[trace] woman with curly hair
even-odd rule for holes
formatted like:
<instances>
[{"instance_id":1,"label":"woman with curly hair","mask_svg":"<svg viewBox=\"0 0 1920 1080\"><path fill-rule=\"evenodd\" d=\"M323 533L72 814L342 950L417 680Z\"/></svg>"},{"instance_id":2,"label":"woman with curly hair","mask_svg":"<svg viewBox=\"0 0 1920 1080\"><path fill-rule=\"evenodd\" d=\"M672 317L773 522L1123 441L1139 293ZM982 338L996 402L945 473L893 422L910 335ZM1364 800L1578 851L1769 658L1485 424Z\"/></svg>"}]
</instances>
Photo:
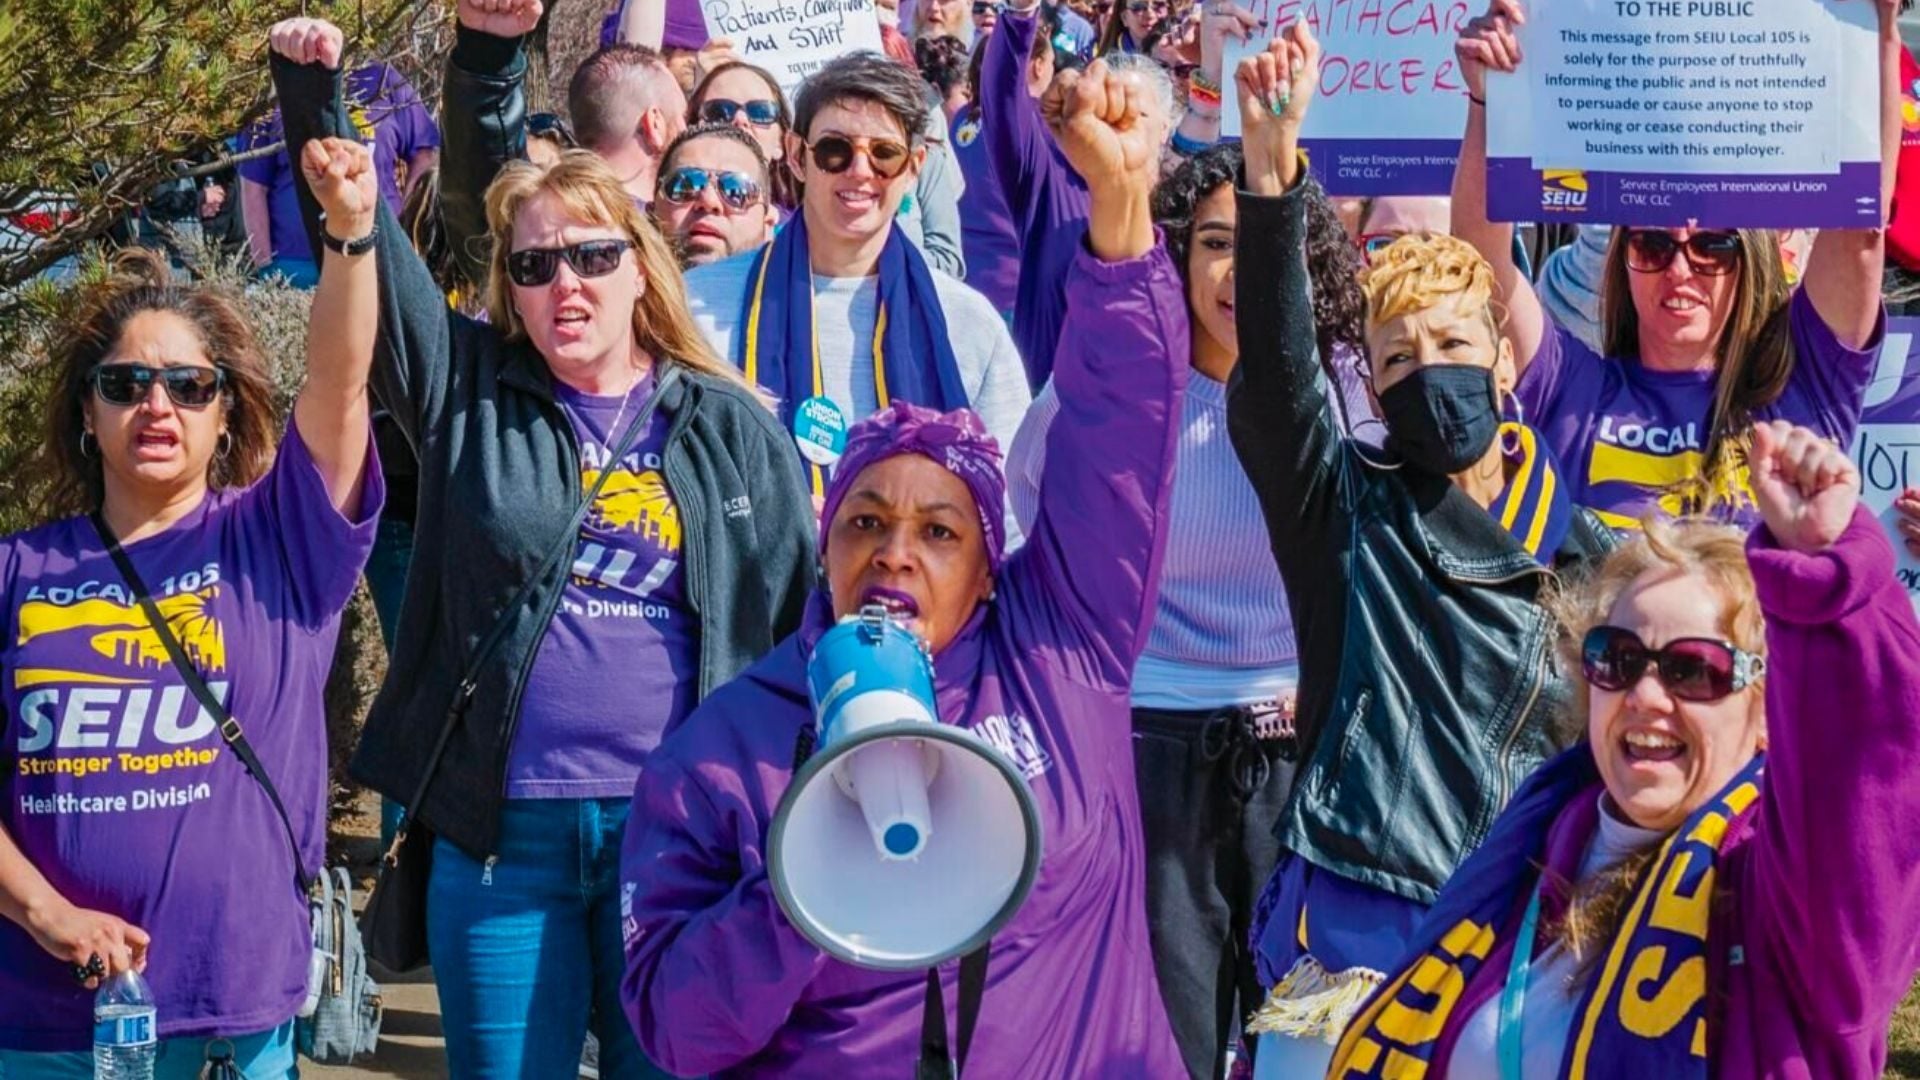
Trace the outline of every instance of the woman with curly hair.
<instances>
[{"instance_id":1,"label":"woman with curly hair","mask_svg":"<svg viewBox=\"0 0 1920 1080\"><path fill-rule=\"evenodd\" d=\"M368 362L315 352L283 436L266 359L236 297L208 287L174 283L159 257L128 253L57 337L48 428L36 470L45 485L44 524L0 539L0 1030L0 1077L90 1077L94 989L127 970L144 971L157 1007L156 1076L197 1077L213 1045L226 1045L249 1077L294 1074L293 1019L307 993L312 948L305 886L323 865L327 800L325 685L343 612L370 551L384 491L369 432ZM372 153L355 141L296 156L310 181L366 208L379 201ZM343 311L316 297L312 327L341 326Z\"/></svg>"},{"instance_id":2,"label":"woman with curly hair","mask_svg":"<svg viewBox=\"0 0 1920 1080\"><path fill-rule=\"evenodd\" d=\"M1319 47L1303 22L1242 65L1236 79L1243 109L1246 189L1239 194L1236 307L1241 360L1227 398L1228 429L1262 507L1290 607L1300 658L1298 733L1302 764L1277 835L1284 854L1255 916L1261 977L1272 990L1249 1027L1262 1035L1255 1057L1256 1076L1324 1076L1333 1038L1403 952L1428 905L1527 773L1574 738L1562 722L1571 689L1552 663L1553 621L1540 601L1550 582L1581 571L1610 546L1610 534L1593 515L1572 505L1541 434L1500 414L1498 400L1517 378L1511 348L1500 336L1491 268L1468 244L1446 236L1405 236L1375 255L1363 280L1368 387L1386 424L1386 444L1376 452L1341 436L1321 365L1303 241L1317 193L1298 156L1298 133L1318 77Z\"/></svg>"},{"instance_id":3,"label":"woman with curly hair","mask_svg":"<svg viewBox=\"0 0 1920 1080\"><path fill-rule=\"evenodd\" d=\"M1190 327L1191 369L1182 400L1166 557L1150 633L1131 682L1134 760L1146 843L1149 922L1157 976L1189 1073L1219 1077L1243 1016L1263 997L1247 942L1255 900L1279 858L1273 827L1291 787L1292 719L1300 668L1281 577L1271 560L1246 558L1269 543L1258 500L1227 438L1226 388L1240 351L1235 328L1235 183L1243 160L1234 144L1215 147L1183 163L1156 187L1151 211L1182 283ZM1364 303L1357 284L1358 256L1326 200L1314 206L1307 242L1321 354L1331 360L1359 354ZM1009 455L1010 496L1024 531L1036 523L1051 431L1063 407L1052 382L1035 401ZM1355 379L1349 409L1368 409Z\"/></svg>"}]
</instances>

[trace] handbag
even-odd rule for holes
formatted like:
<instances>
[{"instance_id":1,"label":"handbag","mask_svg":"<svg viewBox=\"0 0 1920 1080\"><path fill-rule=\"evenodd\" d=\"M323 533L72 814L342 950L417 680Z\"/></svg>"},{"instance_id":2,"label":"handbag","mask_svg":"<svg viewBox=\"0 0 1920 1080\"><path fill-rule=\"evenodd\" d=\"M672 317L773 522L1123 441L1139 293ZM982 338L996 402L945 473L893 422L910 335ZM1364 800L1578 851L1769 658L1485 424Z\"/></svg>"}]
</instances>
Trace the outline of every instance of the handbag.
<instances>
[{"instance_id":1,"label":"handbag","mask_svg":"<svg viewBox=\"0 0 1920 1080\"><path fill-rule=\"evenodd\" d=\"M579 531L613 468L602 469L553 547L501 612L487 635L478 643L462 675L422 775L405 806L405 814L383 859L360 926L368 955L381 966L396 973L412 971L428 963L427 928L427 897L435 835L416 817L447 748L469 707L483 669L504 639L513 617L527 604L535 588L576 549ZM625 430L608 460L620 461L650 424L660 400L681 375L679 365L666 365L651 396Z\"/></svg>"},{"instance_id":2,"label":"handbag","mask_svg":"<svg viewBox=\"0 0 1920 1080\"><path fill-rule=\"evenodd\" d=\"M223 740L268 797L282 825L291 850L297 889L308 899L312 956L307 1001L296 1021L296 1037L303 1052L320 1064L347 1065L356 1053L371 1053L377 1043L383 1009L381 989L367 974L350 905L350 893L337 893L324 875L319 880L321 900L314 900L315 883L302 864L299 845L281 796L244 733L241 723L215 696L188 657L118 539L98 510L90 517L123 578L134 593L154 633L188 689L217 724ZM335 869L341 883L349 881L345 869Z\"/></svg>"}]
</instances>

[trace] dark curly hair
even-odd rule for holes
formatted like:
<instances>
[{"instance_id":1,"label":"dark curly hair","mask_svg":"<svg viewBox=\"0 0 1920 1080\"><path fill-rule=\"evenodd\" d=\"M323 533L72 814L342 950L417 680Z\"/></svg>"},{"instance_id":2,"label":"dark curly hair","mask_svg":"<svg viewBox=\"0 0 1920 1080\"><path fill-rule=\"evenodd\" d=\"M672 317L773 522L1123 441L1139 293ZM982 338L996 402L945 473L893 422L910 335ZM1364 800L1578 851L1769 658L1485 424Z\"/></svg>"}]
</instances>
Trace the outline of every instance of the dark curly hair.
<instances>
[{"instance_id":1,"label":"dark curly hair","mask_svg":"<svg viewBox=\"0 0 1920 1080\"><path fill-rule=\"evenodd\" d=\"M1313 294L1312 299L1320 356L1329 369L1343 348L1351 357L1364 355L1365 300L1357 281L1361 268L1360 257L1325 193L1315 184L1307 195L1307 230L1306 253ZM1199 204L1220 187L1237 184L1245 162L1239 143L1222 143L1183 161L1155 187L1151 210L1184 283L1188 277L1195 214Z\"/></svg>"},{"instance_id":2,"label":"dark curly hair","mask_svg":"<svg viewBox=\"0 0 1920 1080\"><path fill-rule=\"evenodd\" d=\"M105 492L101 457L83 446L84 405L90 394L93 367L109 358L127 324L137 315L150 311L170 313L190 323L213 364L227 374L220 407L225 410L230 442L208 465L208 483L213 490L246 487L265 475L273 461L280 424L266 360L237 298L219 287L177 283L165 259L148 249L130 248L116 256L108 278L91 289L71 319L59 329L50 354L55 381L47 406L45 437L35 459L40 509L47 521L90 512L100 506Z\"/></svg>"},{"instance_id":3,"label":"dark curly hair","mask_svg":"<svg viewBox=\"0 0 1920 1080\"><path fill-rule=\"evenodd\" d=\"M920 38L913 43L916 59L923 80L935 90L943 101L959 86L967 81L970 56L967 46L956 37L948 35Z\"/></svg>"}]
</instances>

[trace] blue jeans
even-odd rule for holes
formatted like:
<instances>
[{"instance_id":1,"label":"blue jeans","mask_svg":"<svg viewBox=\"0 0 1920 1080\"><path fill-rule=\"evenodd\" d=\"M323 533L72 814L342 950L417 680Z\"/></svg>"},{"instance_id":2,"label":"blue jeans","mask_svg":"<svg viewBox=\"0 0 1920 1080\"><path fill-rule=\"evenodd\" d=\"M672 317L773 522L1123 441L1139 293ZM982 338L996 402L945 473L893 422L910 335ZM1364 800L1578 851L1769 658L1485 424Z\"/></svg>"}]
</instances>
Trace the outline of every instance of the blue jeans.
<instances>
[{"instance_id":1,"label":"blue jeans","mask_svg":"<svg viewBox=\"0 0 1920 1080\"><path fill-rule=\"evenodd\" d=\"M489 868L443 840L436 843L428 893L428 943L441 1006L450 1073L460 1078L552 1078L575 1076L589 1025L600 1040L600 1075L609 1080L649 1080L670 1076L646 1060L621 1008L619 991L624 965L618 893L618 863L629 799L523 799L504 803L496 861Z\"/></svg>"},{"instance_id":2,"label":"blue jeans","mask_svg":"<svg viewBox=\"0 0 1920 1080\"><path fill-rule=\"evenodd\" d=\"M233 1047L233 1059L247 1080L278 1080L298 1077L292 1021L272 1030L226 1039ZM94 1077L92 1051L72 1053L34 1053L0 1050L0 1080L90 1080ZM198 1037L160 1039L156 1057L155 1080L198 1080L210 1045L220 1040Z\"/></svg>"}]
</instances>

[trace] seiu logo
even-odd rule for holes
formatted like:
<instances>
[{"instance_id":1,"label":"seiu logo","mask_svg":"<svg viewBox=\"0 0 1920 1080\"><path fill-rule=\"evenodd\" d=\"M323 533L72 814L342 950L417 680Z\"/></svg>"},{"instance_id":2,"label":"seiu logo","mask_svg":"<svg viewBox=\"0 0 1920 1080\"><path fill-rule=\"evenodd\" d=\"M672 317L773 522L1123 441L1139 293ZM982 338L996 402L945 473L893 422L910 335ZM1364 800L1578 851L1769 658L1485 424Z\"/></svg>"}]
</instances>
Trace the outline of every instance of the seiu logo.
<instances>
[{"instance_id":1,"label":"seiu logo","mask_svg":"<svg viewBox=\"0 0 1920 1080\"><path fill-rule=\"evenodd\" d=\"M1666 456L1686 451L1698 451L1702 450L1696 424L1690 423L1669 428L1631 423L1616 423L1613 417L1603 417L1597 435L1601 442L1633 450L1645 450L1655 455Z\"/></svg>"},{"instance_id":2,"label":"seiu logo","mask_svg":"<svg viewBox=\"0 0 1920 1080\"><path fill-rule=\"evenodd\" d=\"M1543 210L1584 211L1588 205L1589 189L1586 174L1583 170L1542 170L1542 206Z\"/></svg>"},{"instance_id":3,"label":"seiu logo","mask_svg":"<svg viewBox=\"0 0 1920 1080\"><path fill-rule=\"evenodd\" d=\"M133 749L143 746L147 735L163 747L192 744L215 732L216 720L180 686L156 687L42 687L26 694L19 704L20 733L17 747L20 754L38 753L51 747L61 750L116 748ZM209 688L223 705L227 702L228 682L209 682Z\"/></svg>"}]
</instances>

